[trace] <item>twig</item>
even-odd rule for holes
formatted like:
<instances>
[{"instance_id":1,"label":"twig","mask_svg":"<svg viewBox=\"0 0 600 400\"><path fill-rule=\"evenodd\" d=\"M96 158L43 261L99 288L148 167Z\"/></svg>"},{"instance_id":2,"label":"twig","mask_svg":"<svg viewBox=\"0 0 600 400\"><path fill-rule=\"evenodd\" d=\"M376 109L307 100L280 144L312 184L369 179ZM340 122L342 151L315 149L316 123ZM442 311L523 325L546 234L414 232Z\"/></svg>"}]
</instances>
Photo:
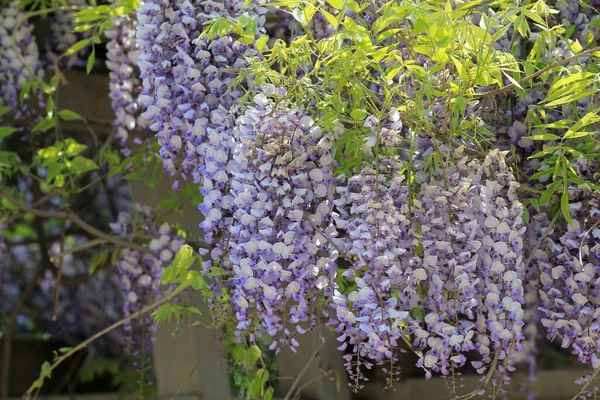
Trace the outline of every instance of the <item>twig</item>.
<instances>
[{"instance_id":1,"label":"twig","mask_svg":"<svg viewBox=\"0 0 600 400\"><path fill-rule=\"evenodd\" d=\"M324 345L323 341L319 346L313 353L303 368L300 372L296 377L292 385L283 400L291 400L294 392L304 374L306 373L312 364L319 354Z\"/></svg>"},{"instance_id":2,"label":"twig","mask_svg":"<svg viewBox=\"0 0 600 400\"><path fill-rule=\"evenodd\" d=\"M89 241L79 246L74 247L66 250L64 250L57 254L52 256L51 259L53 261L64 258L64 256L71 254L93 247L105 244L110 242L108 240L104 239L97 238Z\"/></svg>"},{"instance_id":3,"label":"twig","mask_svg":"<svg viewBox=\"0 0 600 400\"><path fill-rule=\"evenodd\" d=\"M599 369L595 369L593 373L590 376L590 378L587 383L584 384L580 390L571 400L578 400L583 393L589 388L597 377L600 372L600 367Z\"/></svg>"},{"instance_id":4,"label":"twig","mask_svg":"<svg viewBox=\"0 0 600 400\"><path fill-rule=\"evenodd\" d=\"M325 378L329 378L331 375L331 370L329 371L323 371L321 375L315 377L309 380L299 387L296 391L296 396L292 398L294 399L300 399L301 397L302 390L307 387L313 383Z\"/></svg>"},{"instance_id":5,"label":"twig","mask_svg":"<svg viewBox=\"0 0 600 400\"><path fill-rule=\"evenodd\" d=\"M599 220L591 226L585 233L580 242L579 247L579 259L581 267L582 269L584 265L583 263L583 259L582 254L584 241L591 232L592 231L599 226L600 226L600 220Z\"/></svg>"},{"instance_id":6,"label":"twig","mask_svg":"<svg viewBox=\"0 0 600 400\"><path fill-rule=\"evenodd\" d=\"M56 281L54 297L54 303L52 317L52 321L56 321L58 316L58 309L60 297L60 289L62 281L62 273L64 265L64 257L60 257L59 262L58 270L56 276ZM61 223L61 238L59 244L59 250L61 253L64 251L65 241L66 223L66 219L63 219Z\"/></svg>"},{"instance_id":7,"label":"twig","mask_svg":"<svg viewBox=\"0 0 600 400\"><path fill-rule=\"evenodd\" d=\"M171 400L175 400L183 388L188 384L197 368L198 368L201 362L204 358L207 353L217 337L217 332L215 332L210 341L202 350L193 368L187 378L185 382L180 386L171 399Z\"/></svg>"},{"instance_id":8,"label":"twig","mask_svg":"<svg viewBox=\"0 0 600 400\"><path fill-rule=\"evenodd\" d=\"M491 366L484 380L481 384L477 386L477 388L470 392L464 395L457 396L452 398L452 400L467 400L475 398L482 390L486 389L490 382L497 368L498 363L501 351L497 350L495 355Z\"/></svg>"},{"instance_id":9,"label":"twig","mask_svg":"<svg viewBox=\"0 0 600 400\"><path fill-rule=\"evenodd\" d=\"M141 316L170 301L190 286L190 283L183 283L168 296L140 310L100 331L78 345L70 349L68 352L56 359L50 367L48 373L50 373L66 360L79 351L85 348L95 341L126 323ZM35 381L28 389L22 399L30 400L34 391L36 388Z\"/></svg>"},{"instance_id":10,"label":"twig","mask_svg":"<svg viewBox=\"0 0 600 400\"><path fill-rule=\"evenodd\" d=\"M155 253L148 248L135 243L120 239L114 237L105 233L83 221L79 216L71 212L53 211L47 211L31 208L18 202L17 200L5 191L0 190L0 195L5 198L20 209L23 212L32 214L36 216L45 218L68 219L85 231L95 236L113 244L118 247L136 250L142 253Z\"/></svg>"},{"instance_id":11,"label":"twig","mask_svg":"<svg viewBox=\"0 0 600 400\"><path fill-rule=\"evenodd\" d=\"M556 62L551 64L532 74L525 77L518 82L520 86L536 78L545 73L550 71L555 68L561 66L581 57L586 56L600 50L600 45L591 49L589 49L573 56ZM473 96L477 98L489 96L494 96L514 90L517 86L513 83L511 83L499 89L483 93L478 93Z\"/></svg>"}]
</instances>

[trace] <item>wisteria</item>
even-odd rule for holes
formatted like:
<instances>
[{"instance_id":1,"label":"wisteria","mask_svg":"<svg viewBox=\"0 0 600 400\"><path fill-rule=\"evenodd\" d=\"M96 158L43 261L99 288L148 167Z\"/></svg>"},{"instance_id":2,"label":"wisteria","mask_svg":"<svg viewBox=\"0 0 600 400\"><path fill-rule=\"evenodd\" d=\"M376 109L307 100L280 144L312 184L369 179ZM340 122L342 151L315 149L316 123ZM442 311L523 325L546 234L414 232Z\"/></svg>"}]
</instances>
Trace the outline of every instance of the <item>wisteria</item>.
<instances>
[{"instance_id":1,"label":"wisteria","mask_svg":"<svg viewBox=\"0 0 600 400\"><path fill-rule=\"evenodd\" d=\"M73 13L68 12L59 11L51 15L51 20L49 26L49 34L46 41L45 52L45 57L48 63L53 64L57 62L59 67L68 70L81 63L89 55L90 49L86 47L75 53L70 55L65 55L65 52L71 48L74 44L80 40L87 39L91 37L93 33L90 29L82 32L74 32L75 24ZM67 2L70 7L80 7L82 8L89 3L85 0L70 0Z\"/></svg>"},{"instance_id":2,"label":"wisteria","mask_svg":"<svg viewBox=\"0 0 600 400\"><path fill-rule=\"evenodd\" d=\"M544 346L559 345L595 371L580 380L582 397L596 395L600 370L600 212L598 31L599 1L497 2L361 1L163 0L91 2L76 0L50 5L17 1L0 8L0 107L12 110L0 127L1 227L8 220L9 247L0 233L0 280L4 310L30 289L35 307L57 301L37 316L45 331L79 334L74 310L87 291L120 290L107 293L106 315L113 321L121 317L134 356L144 359L143 370L159 316L192 314L224 336L228 355L245 376L232 375L242 398L273 398L273 366L266 363L268 352L300 351L299 336L310 331L324 340L323 329L336 332L339 355L356 391L381 370L390 388L401 378L407 352L415 370L427 378L444 376L454 399L511 397L512 371L527 368L533 382ZM109 98L114 114L112 133L95 129L103 121L69 108L64 96L73 66L92 50L103 61L103 38L109 75ZM74 201L93 186L118 175L135 184L143 182L162 196L157 184L165 174L173 191L156 202L159 213L149 207L109 204L112 224L79 215ZM23 272L33 285L25 291L14 273L28 243L38 239L44 262ZM205 315L169 295L172 288L199 291L211 313ZM50 21L44 59L40 61L33 28L39 16ZM88 273L76 260L92 254L115 269ZM175 257L180 248L189 251L186 272L164 284L164 271L184 270ZM197 232L166 223L173 215L196 220ZM480 383L463 395L462 375L477 372ZM77 289L60 286L76 273L90 280ZM133 319L134 314L161 299L162 310ZM92 315L101 306L98 297L84 311ZM80 123L86 127L84 140L71 130ZM285 398L298 398L305 385L288 394ZM188 216L187 201L199 210ZM77 54L63 55L76 42ZM13 230L23 243L14 247ZM46 323L62 314L62 323ZM25 138L29 146L14 146Z\"/></svg>"},{"instance_id":3,"label":"wisteria","mask_svg":"<svg viewBox=\"0 0 600 400\"><path fill-rule=\"evenodd\" d=\"M138 26L136 36L141 50L139 65L143 82L142 103L147 111L142 115L151 123L150 128L157 134L165 169L171 175L186 178L207 162L200 155L210 152L202 145L209 140L210 133L227 131L227 112L242 94L239 88L229 87L233 82L233 73L227 71L243 68L246 64L243 55L250 51L249 46L238 41L234 34L211 40L201 32L209 19L219 17L234 18L247 11L253 15L259 28L264 25L266 8L256 6L246 9L243 1L228 1L224 3L209 1L196 5L187 0L167 2L146 1L137 12ZM201 182L205 177L201 170L195 174L194 181ZM208 181L212 181L213 177L207 177Z\"/></svg>"},{"instance_id":4,"label":"wisteria","mask_svg":"<svg viewBox=\"0 0 600 400\"><path fill-rule=\"evenodd\" d=\"M168 223L157 226L151 208L139 205L135 205L135 216L121 213L118 220L110 225L115 234L124 237L128 237L136 230L138 235L146 235L152 238L147 245L150 252L142 254L139 250L123 249L119 258L114 266L121 281L124 301L123 310L126 317L138 311L145 306L161 298L164 289L160 281L164 271L172 262L176 253L184 243L184 239L174 236ZM155 327L147 315L139 326L152 331ZM127 324L125 329L132 330L132 324Z\"/></svg>"},{"instance_id":5,"label":"wisteria","mask_svg":"<svg viewBox=\"0 0 600 400\"><path fill-rule=\"evenodd\" d=\"M33 35L33 26L28 20L24 20L26 14L20 9L17 0L0 9L0 73L2 80L0 87L0 104L4 105L13 110L14 119L24 119L33 115L32 106L36 108L37 104L19 106L20 93L23 88L32 78L43 79L44 75L37 45Z\"/></svg>"},{"instance_id":6,"label":"wisteria","mask_svg":"<svg viewBox=\"0 0 600 400\"><path fill-rule=\"evenodd\" d=\"M115 113L115 119L113 123L117 128L117 133L116 137L122 147L122 152L127 156L131 155L130 146L143 143L143 138L129 136L147 129L148 123L141 115L140 97L142 88L137 65L139 58L139 48L136 43L135 32L136 20L129 16L113 18L113 27L104 33L109 39L107 46L107 60L106 64L109 71L110 82L109 87L112 107Z\"/></svg>"},{"instance_id":7,"label":"wisteria","mask_svg":"<svg viewBox=\"0 0 600 400\"><path fill-rule=\"evenodd\" d=\"M539 258L537 263L540 269L540 287L541 309L544 314L542 321L550 339L561 338L563 348L569 348L583 363L592 364L596 370L600 365L597 355L600 344L597 337L600 329L600 313L595 294L599 283L597 275L600 264L600 228L597 222L600 215L599 201L597 197L584 196L571 204L573 222L564 228L556 228L556 232L545 239L543 248L547 254L545 258Z\"/></svg>"},{"instance_id":8,"label":"wisteria","mask_svg":"<svg viewBox=\"0 0 600 400\"><path fill-rule=\"evenodd\" d=\"M463 157L446 170L447 181L441 176L424 182L412 200L410 187L403 183L403 175L396 172L401 166L379 162L379 170L367 169L349 180L347 188L342 191L349 214L342 227L347 231L350 239L348 254L356 258L354 265L345 275L357 282L358 290L337 299L340 340L352 345L358 357L380 363L394 361L392 352L404 335L414 335L411 345L421 356L417 366L446 375L465 364L467 352L477 351L482 359L473 363L480 372L484 371L496 352L502 360L521 346L523 319L523 283L524 273L522 236L525 226L521 218L522 207L516 196L516 185L500 154L490 154L482 165ZM360 367L347 355L348 367Z\"/></svg>"},{"instance_id":9,"label":"wisteria","mask_svg":"<svg viewBox=\"0 0 600 400\"><path fill-rule=\"evenodd\" d=\"M231 209L233 220L225 234L228 245L231 278L232 298L236 312L238 331L250 333L250 337L267 335L277 340L270 347L279 351L282 345L289 345L294 351L298 344L293 335L315 328L319 311L315 306L319 300L331 295L335 286L337 252L328 241L326 237L337 234L331 218L333 203L330 199L335 190L333 142L340 132L323 132L306 112L299 109L291 109L278 101L286 93L274 87L266 87L264 91L255 96L253 105L238 119L234 133L237 144L231 165Z\"/></svg>"}]
</instances>

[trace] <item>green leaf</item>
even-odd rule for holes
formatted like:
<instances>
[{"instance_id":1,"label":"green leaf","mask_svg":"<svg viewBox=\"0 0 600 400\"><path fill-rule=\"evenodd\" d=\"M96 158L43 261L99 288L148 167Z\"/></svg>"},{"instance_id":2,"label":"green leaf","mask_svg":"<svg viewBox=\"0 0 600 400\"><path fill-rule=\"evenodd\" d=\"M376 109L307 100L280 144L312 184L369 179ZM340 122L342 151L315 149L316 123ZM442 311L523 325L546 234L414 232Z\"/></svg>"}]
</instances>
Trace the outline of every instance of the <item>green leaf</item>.
<instances>
[{"instance_id":1,"label":"green leaf","mask_svg":"<svg viewBox=\"0 0 600 400\"><path fill-rule=\"evenodd\" d=\"M60 162L51 162L48 166L48 170L46 178L47 182L51 182L56 179L55 178L61 174L65 167L65 164Z\"/></svg>"},{"instance_id":2,"label":"green leaf","mask_svg":"<svg viewBox=\"0 0 600 400\"><path fill-rule=\"evenodd\" d=\"M410 312L410 315L422 321L424 320L425 314L423 310L419 307L416 307L416 306L412 308Z\"/></svg>"},{"instance_id":3,"label":"green leaf","mask_svg":"<svg viewBox=\"0 0 600 400\"><path fill-rule=\"evenodd\" d=\"M337 10L341 10L343 8L344 2L343 0L327 0L327 3Z\"/></svg>"},{"instance_id":4,"label":"green leaf","mask_svg":"<svg viewBox=\"0 0 600 400\"><path fill-rule=\"evenodd\" d=\"M270 388L266 389L263 397L264 400L272 400L274 396L274 390L272 387L268 387Z\"/></svg>"},{"instance_id":5,"label":"green leaf","mask_svg":"<svg viewBox=\"0 0 600 400\"><path fill-rule=\"evenodd\" d=\"M63 109L58 112L59 117L63 120L65 121L82 120L83 120L83 117L77 113L73 111L67 109Z\"/></svg>"},{"instance_id":6,"label":"green leaf","mask_svg":"<svg viewBox=\"0 0 600 400\"><path fill-rule=\"evenodd\" d=\"M84 39L77 42L70 47L65 53L66 56L71 55L76 53L90 44L91 40L92 39Z\"/></svg>"},{"instance_id":7,"label":"green leaf","mask_svg":"<svg viewBox=\"0 0 600 400\"><path fill-rule=\"evenodd\" d=\"M11 135L17 131L18 129L16 128L4 126L0 126L0 139Z\"/></svg>"},{"instance_id":8,"label":"green leaf","mask_svg":"<svg viewBox=\"0 0 600 400\"><path fill-rule=\"evenodd\" d=\"M258 346L257 345L253 345L248 349L247 354L247 367L249 368L255 365L257 361L261 358L262 352Z\"/></svg>"},{"instance_id":9,"label":"green leaf","mask_svg":"<svg viewBox=\"0 0 600 400\"><path fill-rule=\"evenodd\" d=\"M50 363L46 361L46 362L43 363L41 367L41 372L40 377L51 378L52 371L52 367Z\"/></svg>"},{"instance_id":10,"label":"green leaf","mask_svg":"<svg viewBox=\"0 0 600 400\"><path fill-rule=\"evenodd\" d=\"M570 94L557 99L546 104L547 107L551 107L571 102L593 95L599 91L596 89L587 89L589 90L574 92L570 93Z\"/></svg>"},{"instance_id":11,"label":"green leaf","mask_svg":"<svg viewBox=\"0 0 600 400\"><path fill-rule=\"evenodd\" d=\"M39 158L44 159L52 158L57 157L59 152L58 150L55 146L51 146L43 149L40 149L37 154Z\"/></svg>"},{"instance_id":12,"label":"green leaf","mask_svg":"<svg viewBox=\"0 0 600 400\"><path fill-rule=\"evenodd\" d=\"M545 205L550 199L557 189L560 184L560 181L557 181L552 184L544 191L540 197L540 205Z\"/></svg>"},{"instance_id":13,"label":"green leaf","mask_svg":"<svg viewBox=\"0 0 600 400\"><path fill-rule=\"evenodd\" d=\"M261 35L257 40L255 45L257 49L261 52L263 52L266 47L268 39L269 38L265 35Z\"/></svg>"},{"instance_id":14,"label":"green leaf","mask_svg":"<svg viewBox=\"0 0 600 400\"><path fill-rule=\"evenodd\" d=\"M34 132L41 131L45 131L54 127L56 123L56 119L53 117L49 116L44 119L36 124L32 129L32 133Z\"/></svg>"},{"instance_id":15,"label":"green leaf","mask_svg":"<svg viewBox=\"0 0 600 400\"><path fill-rule=\"evenodd\" d=\"M191 246L185 245L180 248L174 259L173 263L179 267L186 270L194 263L195 259L195 253Z\"/></svg>"},{"instance_id":16,"label":"green leaf","mask_svg":"<svg viewBox=\"0 0 600 400\"><path fill-rule=\"evenodd\" d=\"M89 275L93 275L97 268L105 264L108 259L109 254L109 250L104 250L94 255L91 262L90 266L88 270Z\"/></svg>"},{"instance_id":17,"label":"green leaf","mask_svg":"<svg viewBox=\"0 0 600 400\"><path fill-rule=\"evenodd\" d=\"M563 139L574 139L583 137L590 136L591 133L589 132L576 132L568 131L563 137Z\"/></svg>"},{"instance_id":18,"label":"green leaf","mask_svg":"<svg viewBox=\"0 0 600 400\"><path fill-rule=\"evenodd\" d=\"M530 220L530 217L528 209L526 207L524 208L523 209L521 217L525 223L525 224L529 224Z\"/></svg>"},{"instance_id":19,"label":"green leaf","mask_svg":"<svg viewBox=\"0 0 600 400\"><path fill-rule=\"evenodd\" d=\"M306 25L306 18L304 13L302 9L297 7L292 10L292 14L295 19L302 25Z\"/></svg>"},{"instance_id":20,"label":"green leaf","mask_svg":"<svg viewBox=\"0 0 600 400\"><path fill-rule=\"evenodd\" d=\"M71 157L76 155L87 149L88 146L73 141L73 142L68 144L66 151L66 154Z\"/></svg>"},{"instance_id":21,"label":"green leaf","mask_svg":"<svg viewBox=\"0 0 600 400\"><path fill-rule=\"evenodd\" d=\"M339 21L330 13L324 9L321 8L319 11L329 23L330 24L335 28L338 28L339 24Z\"/></svg>"},{"instance_id":22,"label":"green leaf","mask_svg":"<svg viewBox=\"0 0 600 400\"><path fill-rule=\"evenodd\" d=\"M98 165L92 160L79 156L78 156L67 162L67 166L72 174L77 175L86 172L97 169Z\"/></svg>"},{"instance_id":23,"label":"green leaf","mask_svg":"<svg viewBox=\"0 0 600 400\"><path fill-rule=\"evenodd\" d=\"M539 135L525 136L524 139L534 140L558 140L561 138L560 137L554 134L537 134Z\"/></svg>"},{"instance_id":24,"label":"green leaf","mask_svg":"<svg viewBox=\"0 0 600 400\"><path fill-rule=\"evenodd\" d=\"M368 114L368 113L366 110L362 109L355 109L351 111L350 115L352 119L359 121L365 119Z\"/></svg>"},{"instance_id":25,"label":"green leaf","mask_svg":"<svg viewBox=\"0 0 600 400\"><path fill-rule=\"evenodd\" d=\"M569 199L566 180L565 178L564 183L564 190L561 196L561 210L563 214L568 223L572 223L572 220L570 214L569 203Z\"/></svg>"}]
</instances>

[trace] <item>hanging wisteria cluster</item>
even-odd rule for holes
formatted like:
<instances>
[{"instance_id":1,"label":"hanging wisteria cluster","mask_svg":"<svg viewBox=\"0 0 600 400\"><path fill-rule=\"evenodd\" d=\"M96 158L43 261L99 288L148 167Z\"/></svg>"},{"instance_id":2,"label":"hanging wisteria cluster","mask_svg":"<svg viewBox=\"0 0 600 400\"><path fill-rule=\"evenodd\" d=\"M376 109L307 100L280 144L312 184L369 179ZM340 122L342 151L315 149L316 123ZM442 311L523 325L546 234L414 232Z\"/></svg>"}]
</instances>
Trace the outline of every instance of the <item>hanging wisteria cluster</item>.
<instances>
[{"instance_id":1,"label":"hanging wisteria cluster","mask_svg":"<svg viewBox=\"0 0 600 400\"><path fill-rule=\"evenodd\" d=\"M341 132L323 132L309 115L299 109L291 109L281 101L286 91L270 86L255 96L254 102L238 120L233 133L236 144L230 168L231 206L232 223L225 232L231 279L227 283L231 288L236 311L237 327L241 332L249 332L252 340L256 332L277 339L270 347L279 351L282 345L289 345L294 352L298 343L294 337L295 333L303 333L316 326L319 310L316 306L319 299L332 295L335 284L337 251L327 242L327 237L336 234L332 219L333 203L331 199L335 191L333 143Z\"/></svg>"},{"instance_id":2,"label":"hanging wisteria cluster","mask_svg":"<svg viewBox=\"0 0 600 400\"><path fill-rule=\"evenodd\" d=\"M117 221L110 224L112 230L116 235L127 238L134 233L152 238L147 245L150 252L142 254L139 250L123 249L115 265L115 269L120 279L124 301L123 308L124 316L127 317L140 310L145 306L159 300L164 293L164 289L161 285L161 279L166 267L170 265L178 251L184 243L183 239L173 234L171 227L167 223L157 226L152 208L135 204L135 215L121 213ZM149 316L145 316L134 326L139 326L152 332L156 327ZM127 331L132 331L134 323L127 323L125 327Z\"/></svg>"},{"instance_id":3,"label":"hanging wisteria cluster","mask_svg":"<svg viewBox=\"0 0 600 400\"><path fill-rule=\"evenodd\" d=\"M374 1L286 1L274 7L261 0L145 0L138 5L117 1L97 15L54 12L45 61L57 61L54 82L88 52L86 45L69 57L62 54L82 37L98 45L105 37L110 96L117 151L105 145L89 170L101 168L95 163L117 165L128 173L154 157L160 162L178 196L197 186L203 258L195 285L203 290L218 328L228 331L243 348L265 345L274 352L299 349L298 335L325 328L337 333L338 346L355 389L361 388L367 371L377 365L386 373L389 385L399 378L401 353L410 350L428 379L435 373L451 379L452 395L457 395L456 379L471 367L483 376L475 394L480 396L491 382L496 397L518 364L527 363L533 377L540 336L557 342L596 372L583 380L585 396L600 370L600 185L597 82L599 2L567 0L518 4L450 2L441 9L436 2ZM110 227L113 240L120 241L113 265L122 293L125 319L166 295L160 279L186 241L148 207L136 206L134 215L122 213ZM44 75L31 23L16 1L0 9L0 104L13 109L16 119L36 119L30 108L20 104L20 92L33 78L43 82ZM135 346L156 328L149 315L124 326ZM84 119L59 108L47 111L58 143L63 135L57 120ZM56 283L55 274L47 272L40 283L45 300ZM0 285L7 248L0 234ZM35 159L43 167L32 176L43 181L52 168ZM70 174L76 159L70 154L65 163ZM84 0L75 0L68 5L85 6ZM136 170L125 179L143 175ZM43 87L52 96L56 88Z\"/></svg>"},{"instance_id":4,"label":"hanging wisteria cluster","mask_svg":"<svg viewBox=\"0 0 600 400\"><path fill-rule=\"evenodd\" d=\"M106 65L109 70L110 83L109 88L112 107L115 113L114 124L117 128L116 138L122 147L122 151L125 156L131 155L132 151L129 146L143 144L144 138L129 136L148 128L148 123L141 115L140 97L141 93L141 85L137 64L139 60L139 48L135 41L136 23L135 19L129 16L115 17L112 22L114 26L110 30L104 31L109 40L107 44L107 60Z\"/></svg>"},{"instance_id":5,"label":"hanging wisteria cluster","mask_svg":"<svg viewBox=\"0 0 600 400\"><path fill-rule=\"evenodd\" d=\"M31 79L31 73L38 79L42 79L44 75L37 45L33 35L33 25L25 19L25 14L16 0L0 8L0 76L2 76L2 83L0 87L0 104L8 107L13 110L12 115L17 119L26 119L32 117L34 111L26 104L20 105L19 101L21 90ZM31 106L36 107L37 103Z\"/></svg>"},{"instance_id":6,"label":"hanging wisteria cluster","mask_svg":"<svg viewBox=\"0 0 600 400\"><path fill-rule=\"evenodd\" d=\"M185 2L179 9L147 2L139 12L138 40L142 43L141 66L148 118L157 134L166 171L175 176L191 176L203 185L204 202L200 207L207 242L215 244L206 268L216 267L226 272L223 278L213 278L212 287L216 294L225 286L231 290L239 338L267 335L276 339L271 348L286 344L295 349L293 334L284 324L287 317L300 334L307 329L297 323L309 321L314 328L316 313L307 306L322 297L336 310L329 320L340 334L341 349L351 349L346 358L349 371L360 380L362 367L396 361L394 350L404 340L419 356L418 367L445 375L465 365L468 353L476 351L480 359L472 363L481 374L493 363L501 380L507 379L505 368L523 348L525 313L534 326L537 320L537 270L526 271L524 256L526 224L522 217L524 209L516 193L518 184L502 153L490 152L482 163L459 152L443 171L425 173L425 161L435 150L433 141L421 140L415 160L417 185L405 181L406 159L384 155L402 147L407 138L397 112L382 124L372 115L363 125L372 132L365 139L364 151L377 160L350 177L322 177L322 166L315 172L328 200L312 205L315 189L310 170L302 174L288 161L283 179L278 165L296 149L305 156L303 168L312 168L311 153L303 143L313 118L270 99L285 98L284 90L271 86L263 87L250 105L232 107L241 94L238 86L219 92L229 80L221 63L227 58L242 67L245 49L220 56L202 53L193 46L209 47L222 45L225 38L189 40L205 20L187 23L180 13L198 11ZM528 92L499 122L497 131L526 155L541 147L524 137L529 134L525 120L528 106L543 100L545 93L536 90ZM356 290L344 294L336 289L336 259L347 259L350 265L341 275L357 284ZM570 15L579 9L570 4L559 7L560 17L585 28L584 14ZM535 159L524 166L528 172L541 167ZM434 107L442 127L446 110ZM505 51L515 43L511 40L497 44ZM299 184L303 194L296 199L287 193L296 193ZM568 58L574 54L568 51L553 56ZM213 13L223 15L224 8L214 6ZM205 59L204 70L193 68ZM199 107L186 99L193 95ZM303 247L312 240L314 249ZM226 16L239 15L239 8ZM526 351L535 351L531 342ZM295 117L300 127L291 125ZM331 35L315 33L316 38Z\"/></svg>"}]
</instances>

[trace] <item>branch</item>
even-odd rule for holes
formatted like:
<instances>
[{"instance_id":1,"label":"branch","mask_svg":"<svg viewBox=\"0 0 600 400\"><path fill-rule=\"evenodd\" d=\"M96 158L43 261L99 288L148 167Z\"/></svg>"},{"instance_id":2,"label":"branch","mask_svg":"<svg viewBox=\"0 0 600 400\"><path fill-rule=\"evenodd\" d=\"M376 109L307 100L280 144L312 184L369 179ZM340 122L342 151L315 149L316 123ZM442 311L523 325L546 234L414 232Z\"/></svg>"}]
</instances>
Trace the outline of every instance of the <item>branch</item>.
<instances>
[{"instance_id":1,"label":"branch","mask_svg":"<svg viewBox=\"0 0 600 400\"><path fill-rule=\"evenodd\" d=\"M593 383L597 377L600 372L600 367L599 369L595 369L593 373L590 375L590 379L585 383L579 391L571 400L576 400L581 398L581 397L586 391Z\"/></svg>"},{"instance_id":2,"label":"branch","mask_svg":"<svg viewBox=\"0 0 600 400\"><path fill-rule=\"evenodd\" d=\"M498 363L501 351L497 350L494 359L483 382L479 385L472 391L464 395L457 396L452 398L452 400L467 400L475 398L481 391L486 389L490 382L497 368Z\"/></svg>"},{"instance_id":3,"label":"branch","mask_svg":"<svg viewBox=\"0 0 600 400\"><path fill-rule=\"evenodd\" d=\"M59 257L59 263L58 270L56 276L56 281L54 297L54 303L52 317L52 321L56 321L58 316L58 309L60 297L60 289L62 281L62 276L64 264L64 257ZM61 220L61 238L59 244L59 250L61 253L64 251L65 243L66 219Z\"/></svg>"},{"instance_id":4,"label":"branch","mask_svg":"<svg viewBox=\"0 0 600 400\"><path fill-rule=\"evenodd\" d=\"M299 373L295 379L292 385L283 400L291 400L294 393L301 379L308 370L312 364L319 354L324 345L324 342L322 342L312 355L301 371Z\"/></svg>"},{"instance_id":5,"label":"branch","mask_svg":"<svg viewBox=\"0 0 600 400\"><path fill-rule=\"evenodd\" d=\"M600 50L600 46L598 46L580 53L573 56L551 64L540 70L522 79L518 83L522 86L526 83L557 67L567 64L572 61L584 56L586 56ZM514 90L517 86L515 84L511 83L499 89L483 93L479 93L475 95L476 98L490 96L494 96Z\"/></svg>"},{"instance_id":6,"label":"branch","mask_svg":"<svg viewBox=\"0 0 600 400\"><path fill-rule=\"evenodd\" d=\"M188 384L197 368L198 368L201 362L204 358L212 346L214 342L217 337L218 332L215 332L208 344L204 347L197 359L196 363L192 369L185 382L180 386L176 392L172 397L171 400L175 400L178 396L182 389Z\"/></svg>"},{"instance_id":7,"label":"branch","mask_svg":"<svg viewBox=\"0 0 600 400\"><path fill-rule=\"evenodd\" d=\"M107 334L128 322L141 316L170 301L190 286L190 283L183 283L168 296L140 310L100 331L78 345L72 348L66 353L56 359L51 366L48 373L52 373L55 369L67 359L79 351L85 348L92 343ZM33 393L40 386L35 383L39 382L36 380L28 389L22 399L30 400Z\"/></svg>"},{"instance_id":8,"label":"branch","mask_svg":"<svg viewBox=\"0 0 600 400\"><path fill-rule=\"evenodd\" d=\"M51 260L54 261L61 259L67 255L75 253L89 248L101 245L108 243L107 239L95 239L87 242L79 246L74 247L63 251L51 257Z\"/></svg>"},{"instance_id":9,"label":"branch","mask_svg":"<svg viewBox=\"0 0 600 400\"><path fill-rule=\"evenodd\" d=\"M0 190L0 194L23 212L32 214L36 216L45 218L68 219L85 231L118 247L136 250L142 253L155 253L148 248L135 243L120 239L107 234L83 221L79 216L71 212L55 211L47 211L31 208L21 203L5 191Z\"/></svg>"}]
</instances>

